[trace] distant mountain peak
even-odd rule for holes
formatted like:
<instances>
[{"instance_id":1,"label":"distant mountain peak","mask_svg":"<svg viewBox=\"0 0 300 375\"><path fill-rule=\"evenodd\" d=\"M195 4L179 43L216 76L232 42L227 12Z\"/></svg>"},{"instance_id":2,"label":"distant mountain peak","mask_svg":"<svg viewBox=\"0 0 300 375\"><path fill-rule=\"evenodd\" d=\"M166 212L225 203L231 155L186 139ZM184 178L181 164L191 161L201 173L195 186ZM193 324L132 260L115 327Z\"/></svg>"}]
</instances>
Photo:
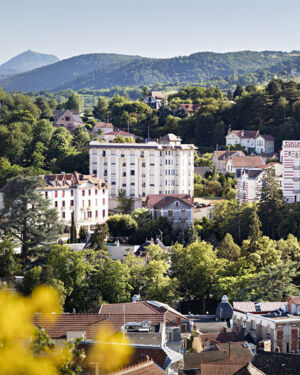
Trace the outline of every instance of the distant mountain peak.
<instances>
[{"instance_id":1,"label":"distant mountain peak","mask_svg":"<svg viewBox=\"0 0 300 375\"><path fill-rule=\"evenodd\" d=\"M59 61L59 59L54 55L39 53L29 49L14 57L9 60L1 65L0 66L0 71L9 71L12 73L20 73L36 69Z\"/></svg>"}]
</instances>

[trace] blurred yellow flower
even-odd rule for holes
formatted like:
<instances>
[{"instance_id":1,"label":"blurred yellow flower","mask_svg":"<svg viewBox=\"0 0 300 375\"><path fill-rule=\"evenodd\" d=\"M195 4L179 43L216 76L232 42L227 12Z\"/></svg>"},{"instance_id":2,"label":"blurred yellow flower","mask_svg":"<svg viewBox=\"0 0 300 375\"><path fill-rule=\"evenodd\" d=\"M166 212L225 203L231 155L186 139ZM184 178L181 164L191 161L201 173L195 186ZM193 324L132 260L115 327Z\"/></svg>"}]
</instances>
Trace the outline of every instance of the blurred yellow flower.
<instances>
[{"instance_id":1,"label":"blurred yellow flower","mask_svg":"<svg viewBox=\"0 0 300 375\"><path fill-rule=\"evenodd\" d=\"M46 286L41 286L35 290L30 298L22 297L12 291L0 291L0 370L0 375L52 375L56 374L56 369L52 357L48 357L34 356L31 351L29 341L33 335L35 328L32 321L35 313L43 313L53 320L56 315L52 313L59 313L61 310L58 304L58 295L54 289Z\"/></svg>"},{"instance_id":2,"label":"blurred yellow flower","mask_svg":"<svg viewBox=\"0 0 300 375\"><path fill-rule=\"evenodd\" d=\"M101 371L106 372L113 371L120 368L125 366L129 363L131 356L133 352L133 347L131 347L128 338L119 332L114 332L113 327L108 324L104 324L100 329L97 335L96 343L93 346L89 354L88 359L89 363L97 366Z\"/></svg>"}]
</instances>

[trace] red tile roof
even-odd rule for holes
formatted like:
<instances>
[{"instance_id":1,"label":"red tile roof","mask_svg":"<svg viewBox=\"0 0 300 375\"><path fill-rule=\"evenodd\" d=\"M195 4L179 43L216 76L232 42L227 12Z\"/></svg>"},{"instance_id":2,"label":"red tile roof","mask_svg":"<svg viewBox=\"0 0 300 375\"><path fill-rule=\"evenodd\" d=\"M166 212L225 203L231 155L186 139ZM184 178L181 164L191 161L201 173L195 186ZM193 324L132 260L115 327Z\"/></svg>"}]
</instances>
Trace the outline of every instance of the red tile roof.
<instances>
[{"instance_id":1,"label":"red tile roof","mask_svg":"<svg viewBox=\"0 0 300 375\"><path fill-rule=\"evenodd\" d=\"M228 134L232 133L242 138L255 138L259 133L259 131L257 130L252 131L250 130L245 130L241 129L243 130L231 130Z\"/></svg>"},{"instance_id":2,"label":"red tile roof","mask_svg":"<svg viewBox=\"0 0 300 375\"><path fill-rule=\"evenodd\" d=\"M163 93L159 91L151 91L148 95L155 97L157 99L163 99L164 97Z\"/></svg>"},{"instance_id":3,"label":"red tile roof","mask_svg":"<svg viewBox=\"0 0 300 375\"><path fill-rule=\"evenodd\" d=\"M244 367L244 364L226 363L220 363L222 364L216 363L204 363L203 365L202 363L200 367L201 371L201 375L233 375L239 370Z\"/></svg>"},{"instance_id":4,"label":"red tile roof","mask_svg":"<svg viewBox=\"0 0 300 375\"><path fill-rule=\"evenodd\" d=\"M149 194L146 199L146 205L155 208L160 209L158 208L163 208L169 205L175 201L178 200L186 204L191 207L193 206L193 199L190 195L184 194Z\"/></svg>"},{"instance_id":5,"label":"red tile roof","mask_svg":"<svg viewBox=\"0 0 300 375\"><path fill-rule=\"evenodd\" d=\"M257 156L232 156L230 160L231 160L232 166L236 168L262 168L264 164L264 163L261 157Z\"/></svg>"},{"instance_id":6,"label":"red tile roof","mask_svg":"<svg viewBox=\"0 0 300 375\"><path fill-rule=\"evenodd\" d=\"M135 375L156 375L165 374L165 373L153 360L147 359L146 361L138 363L126 368L109 374L110 375L128 375L126 374Z\"/></svg>"},{"instance_id":7,"label":"red tile roof","mask_svg":"<svg viewBox=\"0 0 300 375\"><path fill-rule=\"evenodd\" d=\"M135 134L119 130L115 131L114 131L106 133L105 135L113 135L120 136L135 137Z\"/></svg>"},{"instance_id":8,"label":"red tile roof","mask_svg":"<svg viewBox=\"0 0 300 375\"><path fill-rule=\"evenodd\" d=\"M279 302L260 302L256 304L253 302L233 302L233 306L234 310L242 312L257 313L266 312L270 312L275 311L282 307L286 307L288 303L289 302L281 302L277 301Z\"/></svg>"},{"instance_id":9,"label":"red tile roof","mask_svg":"<svg viewBox=\"0 0 300 375\"><path fill-rule=\"evenodd\" d=\"M92 184L103 187L104 189L108 185L100 178L91 175L87 175L81 174L75 171L76 172L70 173L53 174L45 175L41 175L41 178L45 180L46 186L41 188L41 190L52 189L56 190L60 188L69 188L77 185L81 185L89 182Z\"/></svg>"}]
</instances>

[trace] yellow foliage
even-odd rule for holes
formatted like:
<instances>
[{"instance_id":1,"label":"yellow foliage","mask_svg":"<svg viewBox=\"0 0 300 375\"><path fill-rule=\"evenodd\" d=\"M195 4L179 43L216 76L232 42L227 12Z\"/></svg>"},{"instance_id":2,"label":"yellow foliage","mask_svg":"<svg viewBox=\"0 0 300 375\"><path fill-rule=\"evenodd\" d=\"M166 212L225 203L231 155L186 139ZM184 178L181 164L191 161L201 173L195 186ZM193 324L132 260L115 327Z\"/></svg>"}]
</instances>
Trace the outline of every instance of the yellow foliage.
<instances>
[{"instance_id":1,"label":"yellow foliage","mask_svg":"<svg viewBox=\"0 0 300 375\"><path fill-rule=\"evenodd\" d=\"M92 348L89 354L88 359L89 363L97 364L100 370L104 372L113 371L127 365L133 352L133 348L128 344L130 344L128 338L119 332L113 333L113 329L108 325L104 325L106 326L101 327L97 335L96 343Z\"/></svg>"},{"instance_id":2,"label":"yellow foliage","mask_svg":"<svg viewBox=\"0 0 300 375\"><path fill-rule=\"evenodd\" d=\"M33 335L35 328L32 321L35 313L43 313L48 315L50 319L55 319L55 314L50 313L61 313L58 303L58 296L55 290L49 287L41 286L35 290L31 298L25 298L11 291L1 291L0 294L0 372L1 375L52 375L56 374L56 369L53 357L42 357L34 356L31 352L29 344L29 340Z\"/></svg>"}]
</instances>

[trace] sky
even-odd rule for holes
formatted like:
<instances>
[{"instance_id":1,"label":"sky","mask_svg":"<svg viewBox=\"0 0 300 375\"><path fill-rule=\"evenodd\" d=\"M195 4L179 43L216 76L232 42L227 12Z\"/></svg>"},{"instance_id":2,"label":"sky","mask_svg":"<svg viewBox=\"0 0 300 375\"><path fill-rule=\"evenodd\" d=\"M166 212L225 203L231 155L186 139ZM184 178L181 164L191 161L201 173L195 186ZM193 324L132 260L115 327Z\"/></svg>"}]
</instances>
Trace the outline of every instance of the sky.
<instances>
[{"instance_id":1,"label":"sky","mask_svg":"<svg viewBox=\"0 0 300 375\"><path fill-rule=\"evenodd\" d=\"M223 52L245 50L281 50L285 51L300 50L300 26L299 22L300 0L0 0L0 64L23 51L30 49L37 52L53 54L62 59L86 53L97 53L101 52L137 55L152 57L167 57L187 55L195 52L208 51Z\"/></svg>"}]
</instances>

